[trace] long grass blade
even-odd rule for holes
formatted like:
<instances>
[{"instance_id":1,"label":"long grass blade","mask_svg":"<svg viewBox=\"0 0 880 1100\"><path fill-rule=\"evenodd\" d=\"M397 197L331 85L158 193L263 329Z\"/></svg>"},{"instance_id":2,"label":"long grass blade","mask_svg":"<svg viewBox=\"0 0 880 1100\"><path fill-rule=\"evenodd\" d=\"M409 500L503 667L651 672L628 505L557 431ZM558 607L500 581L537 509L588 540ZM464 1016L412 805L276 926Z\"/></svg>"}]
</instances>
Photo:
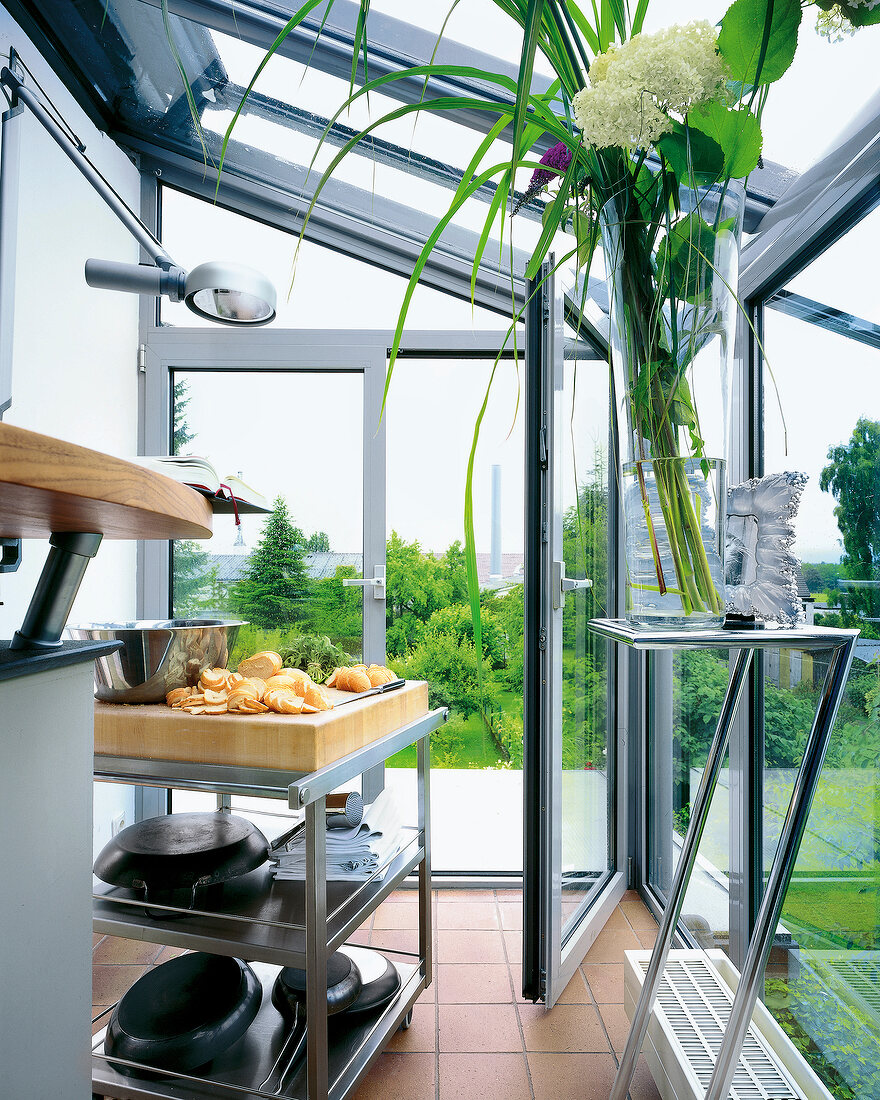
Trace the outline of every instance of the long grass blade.
<instances>
[{"instance_id":1,"label":"long grass blade","mask_svg":"<svg viewBox=\"0 0 880 1100\"><path fill-rule=\"evenodd\" d=\"M354 90L356 83L358 64L361 52L363 52L364 72L365 81L369 80L368 69L368 57L366 33L366 23L370 6L370 0L360 0L352 52L352 64L350 82L350 95Z\"/></svg>"},{"instance_id":2,"label":"long grass blade","mask_svg":"<svg viewBox=\"0 0 880 1100\"><path fill-rule=\"evenodd\" d=\"M222 142L218 171L217 190L219 190L220 178L229 141L234 127L256 82L271 58L291 32L296 28L311 11L322 3L328 3L324 18L325 22L334 0L307 0L304 4L292 15L261 59L236 109L224 135Z\"/></svg>"},{"instance_id":3,"label":"long grass blade","mask_svg":"<svg viewBox=\"0 0 880 1100\"><path fill-rule=\"evenodd\" d=\"M167 0L161 0L161 10L164 30L171 54L183 82L185 96L189 110L202 150L205 165L214 160L209 153L201 120L192 87L188 78L171 29Z\"/></svg>"},{"instance_id":4,"label":"long grass blade","mask_svg":"<svg viewBox=\"0 0 880 1100\"><path fill-rule=\"evenodd\" d=\"M517 89L513 120L513 141L512 164L517 160L520 137L525 124L526 110L529 99L534 67L535 54L542 26L543 14L545 0L528 0L528 7L525 18L523 42L520 64L517 79ZM515 172L512 165L511 181L511 192L515 182Z\"/></svg>"},{"instance_id":5,"label":"long grass blade","mask_svg":"<svg viewBox=\"0 0 880 1100\"><path fill-rule=\"evenodd\" d=\"M642 28L649 4L649 0L639 0L632 21L632 36L641 33Z\"/></svg>"}]
</instances>

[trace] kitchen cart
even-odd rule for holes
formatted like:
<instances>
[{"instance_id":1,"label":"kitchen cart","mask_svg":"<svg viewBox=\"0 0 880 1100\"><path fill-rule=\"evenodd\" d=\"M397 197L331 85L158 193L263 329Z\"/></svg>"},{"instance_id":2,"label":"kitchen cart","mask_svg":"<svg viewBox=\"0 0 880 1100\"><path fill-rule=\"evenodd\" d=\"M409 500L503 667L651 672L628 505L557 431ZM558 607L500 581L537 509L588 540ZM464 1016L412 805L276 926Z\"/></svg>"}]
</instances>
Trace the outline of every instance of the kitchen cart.
<instances>
[{"instance_id":1,"label":"kitchen cart","mask_svg":"<svg viewBox=\"0 0 880 1100\"><path fill-rule=\"evenodd\" d=\"M275 882L267 865L225 885L219 903L187 911L152 903L147 917L143 899L126 890L99 883L94 896L93 924L96 932L241 958L251 963L265 990L260 1011L244 1037L202 1071L185 1074L157 1071L103 1053L103 1030L93 1038L93 1094L129 1100L153 1100L283 1096L312 1100L339 1100L350 1095L396 1030L410 1022L413 1003L431 981L431 928L429 734L446 720L445 708L430 712L311 773L298 775L269 767L248 767L101 755L95 756L95 777L102 780L286 800L291 809L304 812L306 860L305 881ZM403 832L401 847L382 874L361 882L326 882L326 796L413 743L417 746L417 824ZM418 952L392 952L408 961L395 964L401 976L401 990L388 1006L342 1030L338 1017L327 1021L327 960L402 882L417 869L419 897ZM280 967L293 966L306 970L307 1047L304 1063L285 1074L284 1047L289 1027L271 1003L271 988Z\"/></svg>"},{"instance_id":2,"label":"kitchen cart","mask_svg":"<svg viewBox=\"0 0 880 1100\"><path fill-rule=\"evenodd\" d=\"M755 651L786 648L829 652L829 665L777 847L752 932L729 1017L722 1021L724 1033L705 1092L705 1100L726 1100L732 1084L741 1089L740 1058L772 943L854 654L858 631L804 625L787 628L658 630L641 628L623 620L594 619L589 623L591 631L636 650L717 649L735 651L733 667L680 854L631 1026L609 1100L626 1100L663 973L738 707L746 686L749 668Z\"/></svg>"}]
</instances>

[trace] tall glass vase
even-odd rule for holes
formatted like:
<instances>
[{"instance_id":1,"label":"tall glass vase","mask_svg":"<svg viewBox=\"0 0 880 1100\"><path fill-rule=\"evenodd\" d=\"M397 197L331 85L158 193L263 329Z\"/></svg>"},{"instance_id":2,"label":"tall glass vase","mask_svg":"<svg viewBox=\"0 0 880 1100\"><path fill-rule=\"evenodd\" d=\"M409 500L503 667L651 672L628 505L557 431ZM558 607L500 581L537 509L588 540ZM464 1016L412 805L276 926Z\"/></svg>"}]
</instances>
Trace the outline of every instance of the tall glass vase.
<instances>
[{"instance_id":1,"label":"tall glass vase","mask_svg":"<svg viewBox=\"0 0 880 1100\"><path fill-rule=\"evenodd\" d=\"M642 205L632 193L619 195L603 207L601 222L611 301L611 340L626 551L626 618L644 628L703 628L720 625L725 615L724 544L726 513L725 457L728 449L732 358L737 310L736 290L744 192L738 183L702 190L682 189L662 226L645 219Z\"/></svg>"}]
</instances>

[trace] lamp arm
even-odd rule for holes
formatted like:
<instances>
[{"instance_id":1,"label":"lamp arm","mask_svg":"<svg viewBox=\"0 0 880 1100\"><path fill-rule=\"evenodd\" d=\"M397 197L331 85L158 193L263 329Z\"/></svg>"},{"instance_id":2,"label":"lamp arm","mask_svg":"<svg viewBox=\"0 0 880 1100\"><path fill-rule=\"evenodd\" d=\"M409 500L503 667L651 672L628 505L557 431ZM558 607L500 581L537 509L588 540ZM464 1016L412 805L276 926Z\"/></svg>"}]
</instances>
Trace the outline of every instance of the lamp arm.
<instances>
[{"instance_id":1,"label":"lamp arm","mask_svg":"<svg viewBox=\"0 0 880 1100\"><path fill-rule=\"evenodd\" d=\"M46 110L42 104L10 69L4 66L0 72L0 84L9 89L13 97L13 106L18 100L24 103L62 150L115 214L157 266L166 271L176 266L161 244L109 185L82 152Z\"/></svg>"}]
</instances>

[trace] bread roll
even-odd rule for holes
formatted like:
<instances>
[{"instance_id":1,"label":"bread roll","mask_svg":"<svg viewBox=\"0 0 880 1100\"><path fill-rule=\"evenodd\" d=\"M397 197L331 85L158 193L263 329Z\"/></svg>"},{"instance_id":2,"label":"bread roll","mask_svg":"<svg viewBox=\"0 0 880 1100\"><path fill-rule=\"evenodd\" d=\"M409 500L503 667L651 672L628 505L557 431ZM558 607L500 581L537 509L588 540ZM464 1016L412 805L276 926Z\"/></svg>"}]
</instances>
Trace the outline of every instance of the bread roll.
<instances>
[{"instance_id":1,"label":"bread roll","mask_svg":"<svg viewBox=\"0 0 880 1100\"><path fill-rule=\"evenodd\" d=\"M266 680L280 672L283 662L280 655L272 651L262 651L241 662L238 667L238 672L248 679L257 678Z\"/></svg>"}]
</instances>

